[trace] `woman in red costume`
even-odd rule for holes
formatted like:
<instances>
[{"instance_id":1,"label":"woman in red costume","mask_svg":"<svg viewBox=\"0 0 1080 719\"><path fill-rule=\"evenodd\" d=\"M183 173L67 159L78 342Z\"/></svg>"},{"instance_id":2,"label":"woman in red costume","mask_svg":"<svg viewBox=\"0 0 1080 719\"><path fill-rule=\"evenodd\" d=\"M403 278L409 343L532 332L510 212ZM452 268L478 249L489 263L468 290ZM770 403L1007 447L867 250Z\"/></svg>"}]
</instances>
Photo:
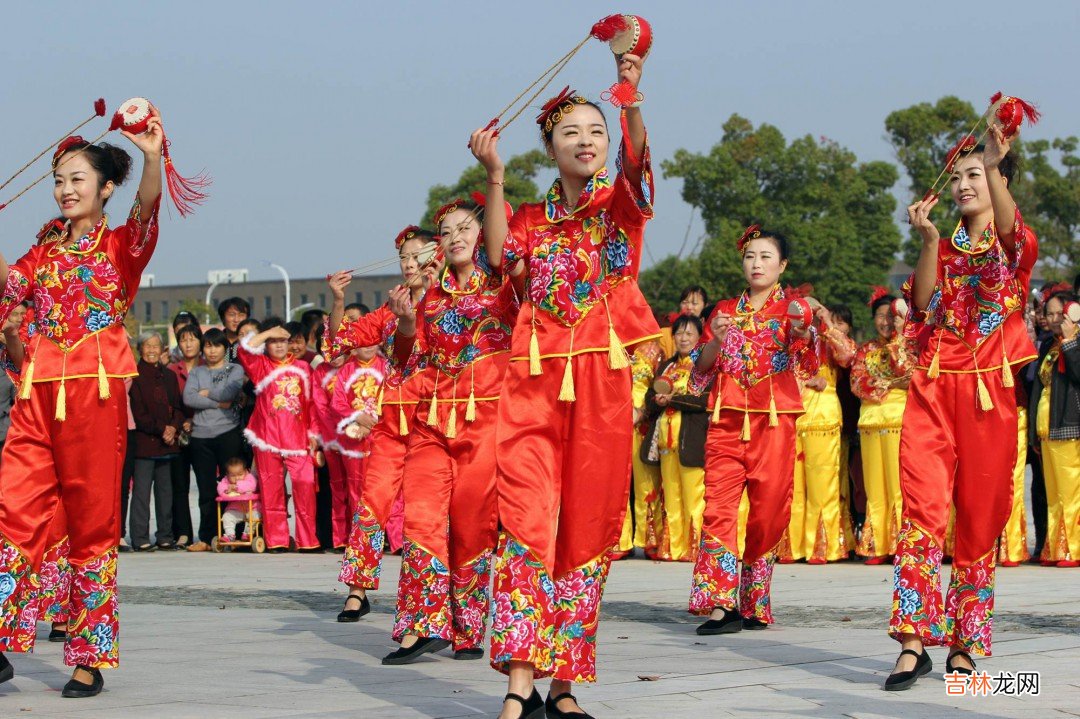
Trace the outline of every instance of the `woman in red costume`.
<instances>
[{"instance_id":1,"label":"woman in red costume","mask_svg":"<svg viewBox=\"0 0 1080 719\"><path fill-rule=\"evenodd\" d=\"M500 212L485 215L484 242L492 262L511 275L524 273L527 303L517 318L497 431L499 516L502 527L496 567L491 664L510 678L502 715L506 719L535 715L545 704L533 686L535 678L553 677L546 706L547 717L584 716L570 692L572 682L595 681L595 653L600 599L609 564L609 551L617 545L629 499L633 422L630 366L624 346L659 337L659 330L637 284L645 224L652 216L652 174L641 108L625 108L625 130L616 173L608 172L609 132L601 110L580 96L566 92L546 104L538 121L547 150L560 171L544 202L523 205L508 224ZM472 150L487 171L489 207L503 203L504 166L497 152L497 136L490 130L472 134ZM628 53L618 60L619 79L637 88L642 70L642 58Z\"/></svg>"},{"instance_id":2,"label":"woman in red costume","mask_svg":"<svg viewBox=\"0 0 1080 719\"><path fill-rule=\"evenodd\" d=\"M126 222L113 230L104 212L105 204L128 175L132 159L121 149L106 144L90 145L76 136L62 141L54 158L54 196L62 216L45 224L39 243L10 268L0 308L0 323L26 298L34 299L36 334L30 345L0 471L0 651L31 651L37 618L33 592L53 517L61 506L66 512L73 578L65 663L76 667L62 694L68 698L98 695L104 683L99 669L118 666L118 630L116 565L119 525L120 476L126 448L127 415L124 379L137 375L123 322L157 242L157 217L162 185L161 161L163 138L159 114L154 109L145 134L122 133L143 153L144 167L136 198ZM0 653L0 682L12 678L14 668Z\"/></svg>"},{"instance_id":3,"label":"woman in red costume","mask_svg":"<svg viewBox=\"0 0 1080 719\"><path fill-rule=\"evenodd\" d=\"M784 236L751 226L738 242L748 287L740 297L718 302L709 320L692 379L692 388L703 388L716 379L709 400L712 421L706 438L705 461L706 509L689 604L690 613L710 616L696 631L702 635L725 634L747 629L765 629L772 622L770 588L777 547L789 523L795 468L796 420L804 412L798 380L816 376L820 367L817 334L804 320L793 320L788 314L791 301L777 282L788 265L789 245ZM740 575L737 545L739 504L745 488L750 503Z\"/></svg>"},{"instance_id":4,"label":"woman in red costume","mask_svg":"<svg viewBox=\"0 0 1080 719\"><path fill-rule=\"evenodd\" d=\"M939 199L936 195L908 207L909 219L924 241L908 293L910 312L904 334L917 339L919 358L909 386L900 443L902 519L896 550L893 603L889 634L904 646L892 675L885 681L886 690L905 690L933 667L925 646L949 646L946 670L969 674L975 669L971 654L990 656L996 543L1011 512L1018 421L1014 374L1036 355L1022 316L1037 251L1037 240L1025 225L1008 188L1016 164L1009 152L1013 140L992 124L985 147L966 137L950 154L951 192L962 216L951 236L942 238L928 215ZM955 506L956 542L947 599L942 601L939 572L950 504Z\"/></svg>"},{"instance_id":5,"label":"woman in red costume","mask_svg":"<svg viewBox=\"0 0 1080 719\"><path fill-rule=\"evenodd\" d=\"M414 344L407 371L421 371L419 404L405 463L405 528L394 637L402 646L382 660L384 664L405 664L426 653L440 650L452 642L456 659L481 659L488 610L491 557L497 538L495 479L496 429L500 393L509 355L511 331L520 308L512 281L492 271L478 240L481 232L480 210L473 204L458 199L438 209L433 218L447 262L414 311L410 301L391 300L391 306L400 314L397 343Z\"/></svg>"},{"instance_id":6,"label":"woman in red costume","mask_svg":"<svg viewBox=\"0 0 1080 719\"><path fill-rule=\"evenodd\" d=\"M398 320L387 304L354 321L341 324L344 317L344 292L352 278L350 272L340 272L331 276L328 281L334 300L325 333L328 357L335 357L377 343L392 360L389 375L383 383L377 422L365 413L357 415L356 420L363 425L354 434L370 432L371 454L368 458L359 502L355 509L339 580L349 586L349 594L344 607L337 617L337 622L355 622L370 612L370 603L365 592L378 589L386 529L395 501L401 493L407 445L419 395L417 374L404 376L400 370L408 356L398 358L394 352ZM394 288L391 297L398 293L416 305L423 295L421 253L435 241L433 235L415 226L408 226L395 239L404 284Z\"/></svg>"}]
</instances>

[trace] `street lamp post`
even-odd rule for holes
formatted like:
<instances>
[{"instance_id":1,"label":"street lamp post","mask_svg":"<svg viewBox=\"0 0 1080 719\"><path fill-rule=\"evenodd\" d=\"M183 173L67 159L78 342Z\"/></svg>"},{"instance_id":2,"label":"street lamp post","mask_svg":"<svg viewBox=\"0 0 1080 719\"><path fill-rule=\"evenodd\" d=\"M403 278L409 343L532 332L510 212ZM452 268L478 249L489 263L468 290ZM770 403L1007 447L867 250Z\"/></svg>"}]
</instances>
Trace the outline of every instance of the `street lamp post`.
<instances>
[{"instance_id":1,"label":"street lamp post","mask_svg":"<svg viewBox=\"0 0 1080 719\"><path fill-rule=\"evenodd\" d=\"M291 317L291 289L289 276L285 268L277 264L266 261L265 262L268 266L278 271L283 276L285 287L285 317L287 321Z\"/></svg>"},{"instance_id":2,"label":"street lamp post","mask_svg":"<svg viewBox=\"0 0 1080 719\"><path fill-rule=\"evenodd\" d=\"M210 284L205 297L205 305L209 308L211 305L212 296L213 292L220 283L220 281L215 281ZM204 321L207 325L211 321L208 308L204 316L205 317Z\"/></svg>"}]
</instances>

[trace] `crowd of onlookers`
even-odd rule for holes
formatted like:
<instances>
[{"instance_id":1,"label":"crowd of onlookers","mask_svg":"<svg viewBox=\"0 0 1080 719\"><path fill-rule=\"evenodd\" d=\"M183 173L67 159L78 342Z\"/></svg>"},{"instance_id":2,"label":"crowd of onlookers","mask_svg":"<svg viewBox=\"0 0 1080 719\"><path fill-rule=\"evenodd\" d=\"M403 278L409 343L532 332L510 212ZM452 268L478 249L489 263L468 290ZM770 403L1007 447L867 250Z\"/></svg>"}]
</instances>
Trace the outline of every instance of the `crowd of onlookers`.
<instances>
[{"instance_id":1,"label":"crowd of onlookers","mask_svg":"<svg viewBox=\"0 0 1080 719\"><path fill-rule=\"evenodd\" d=\"M138 373L130 383L127 457L123 468L121 505L122 529L121 551L185 550L195 552L209 550L220 529L230 530L247 517L238 517L232 504L222 507L224 528L219 528L218 491L233 473L240 479L251 473L253 451L242 433L251 416L256 392L237 359L241 339L276 325L289 332L288 352L314 366L321 361L318 351L325 313L321 310L309 310L297 321L287 323L273 317L261 323L251 318L248 302L235 296L218 304L219 327L202 327L196 315L182 310L172 321L172 344L158 332L142 332L134 341ZM323 491L318 508L317 529L323 548L331 549L329 491ZM156 520L156 533L150 537L151 496ZM198 510L190 509L193 476ZM358 304L349 308L352 313L365 313L368 309ZM325 475L319 481L326 487Z\"/></svg>"}]
</instances>

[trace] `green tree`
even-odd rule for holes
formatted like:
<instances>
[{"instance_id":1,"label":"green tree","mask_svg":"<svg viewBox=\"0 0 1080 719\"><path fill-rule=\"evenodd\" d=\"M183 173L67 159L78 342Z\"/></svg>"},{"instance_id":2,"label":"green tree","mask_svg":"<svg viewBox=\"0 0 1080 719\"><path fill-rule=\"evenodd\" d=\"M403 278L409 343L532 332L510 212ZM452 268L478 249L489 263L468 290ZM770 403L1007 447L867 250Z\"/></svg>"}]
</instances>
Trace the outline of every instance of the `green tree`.
<instances>
[{"instance_id":1,"label":"green tree","mask_svg":"<svg viewBox=\"0 0 1080 719\"><path fill-rule=\"evenodd\" d=\"M942 171L948 151L971 130L979 115L971 104L954 96L945 96L933 104L926 102L892 112L886 117L885 124L888 137L910 182L908 186L910 203L922 197ZM910 229L903 247L904 260L913 266L917 262L921 241L915 229ZM932 217L940 230L955 216L955 210L948 201L943 201L933 210Z\"/></svg>"},{"instance_id":2,"label":"green tree","mask_svg":"<svg viewBox=\"0 0 1080 719\"><path fill-rule=\"evenodd\" d=\"M191 313L199 320L200 324L206 324L208 317L210 322L217 322L217 316L216 309L207 304L202 299L186 298L180 301L179 311L186 311Z\"/></svg>"},{"instance_id":3,"label":"green tree","mask_svg":"<svg viewBox=\"0 0 1080 719\"><path fill-rule=\"evenodd\" d=\"M897 202L889 190L898 180L897 168L886 162L858 163L855 155L830 139L805 136L788 143L778 129L765 123L755 129L749 120L734 114L724 125L722 139L706 155L680 150L661 166L667 176L683 178L683 199L700 210L708 235L698 256L681 260L670 256L642 274L641 286L655 308L668 312L683 285L693 283L704 285L714 297L733 296L746 286L735 241L749 224L757 223L786 235L793 244L793 255L783 283L813 283L816 296L824 302L843 302L852 308L858 324L865 325L870 319L865 303L871 285L884 283L901 241L893 216Z\"/></svg>"},{"instance_id":4,"label":"green tree","mask_svg":"<svg viewBox=\"0 0 1080 719\"><path fill-rule=\"evenodd\" d=\"M1080 158L1077 154L1078 140L1075 136L1062 139L1033 141L1025 144L1028 155L1025 169L1031 180L1023 184L1031 189L1030 205L1016 198L1020 208L1035 207L1035 217L1024 216L1039 236L1039 252L1041 265L1048 279L1071 281L1080 271L1080 190ZM1051 150L1057 153L1062 172L1051 161L1049 154Z\"/></svg>"},{"instance_id":5,"label":"green tree","mask_svg":"<svg viewBox=\"0 0 1080 719\"><path fill-rule=\"evenodd\" d=\"M505 164L504 191L506 199L516 209L521 203L538 201L541 197L541 191L534 180L541 169L555 167L542 150L535 149L512 157ZM486 171L478 163L474 163L464 170L457 181L452 185L434 185L429 190L426 210L419 224L426 226L430 225L431 217L439 207L456 198L469 198L472 192L487 193Z\"/></svg>"}]
</instances>

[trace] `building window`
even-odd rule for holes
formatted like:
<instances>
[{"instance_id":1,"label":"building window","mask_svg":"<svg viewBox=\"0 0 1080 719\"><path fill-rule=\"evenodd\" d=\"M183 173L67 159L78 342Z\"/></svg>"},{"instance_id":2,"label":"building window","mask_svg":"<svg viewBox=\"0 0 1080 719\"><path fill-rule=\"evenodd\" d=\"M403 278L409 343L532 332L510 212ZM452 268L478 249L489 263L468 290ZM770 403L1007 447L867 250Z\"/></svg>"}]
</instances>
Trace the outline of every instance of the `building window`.
<instances>
[{"instance_id":1,"label":"building window","mask_svg":"<svg viewBox=\"0 0 1080 719\"><path fill-rule=\"evenodd\" d=\"M309 303L308 302L308 295L304 293L301 293L300 298L300 303L301 305Z\"/></svg>"},{"instance_id":2,"label":"building window","mask_svg":"<svg viewBox=\"0 0 1080 719\"><path fill-rule=\"evenodd\" d=\"M250 312L254 312L256 307L254 298L250 296L246 298Z\"/></svg>"},{"instance_id":3,"label":"building window","mask_svg":"<svg viewBox=\"0 0 1080 719\"><path fill-rule=\"evenodd\" d=\"M145 322L149 323L152 319L152 301L144 301L145 313Z\"/></svg>"},{"instance_id":4,"label":"building window","mask_svg":"<svg viewBox=\"0 0 1080 719\"><path fill-rule=\"evenodd\" d=\"M355 302L358 304L363 304L363 292L356 292L355 295Z\"/></svg>"},{"instance_id":5,"label":"building window","mask_svg":"<svg viewBox=\"0 0 1080 719\"><path fill-rule=\"evenodd\" d=\"M326 293L320 293L319 298L319 309L325 309L327 305L326 298Z\"/></svg>"},{"instance_id":6,"label":"building window","mask_svg":"<svg viewBox=\"0 0 1080 719\"><path fill-rule=\"evenodd\" d=\"M381 306L382 302L382 294L380 290L376 290L374 293L374 302L376 307Z\"/></svg>"},{"instance_id":7,"label":"building window","mask_svg":"<svg viewBox=\"0 0 1080 719\"><path fill-rule=\"evenodd\" d=\"M169 319L169 302L166 300L161 300L161 318L162 322L167 322Z\"/></svg>"},{"instance_id":8,"label":"building window","mask_svg":"<svg viewBox=\"0 0 1080 719\"><path fill-rule=\"evenodd\" d=\"M265 317L270 317L272 314L272 297L267 295L264 299L264 311Z\"/></svg>"}]
</instances>

